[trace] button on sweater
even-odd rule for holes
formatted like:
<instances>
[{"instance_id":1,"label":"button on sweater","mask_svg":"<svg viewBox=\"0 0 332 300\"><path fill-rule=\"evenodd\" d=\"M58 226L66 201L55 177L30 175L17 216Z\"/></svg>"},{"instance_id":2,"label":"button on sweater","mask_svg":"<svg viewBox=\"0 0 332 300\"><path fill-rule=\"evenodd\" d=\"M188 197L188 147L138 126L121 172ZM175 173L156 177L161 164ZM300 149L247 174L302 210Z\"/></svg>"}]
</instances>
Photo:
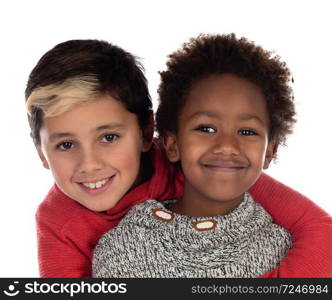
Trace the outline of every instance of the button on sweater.
<instances>
[{"instance_id":1,"label":"button on sweater","mask_svg":"<svg viewBox=\"0 0 332 300\"><path fill-rule=\"evenodd\" d=\"M162 203L154 200L149 200L133 207L116 228L103 235L95 250L93 260L93 277L105 277L176 278L257 277L277 267L291 245L291 236L285 229L273 223L270 215L246 193L244 199L238 207L230 213L224 216L208 217L193 217L176 214L167 209L168 205L176 200L169 200Z\"/></svg>"}]
</instances>

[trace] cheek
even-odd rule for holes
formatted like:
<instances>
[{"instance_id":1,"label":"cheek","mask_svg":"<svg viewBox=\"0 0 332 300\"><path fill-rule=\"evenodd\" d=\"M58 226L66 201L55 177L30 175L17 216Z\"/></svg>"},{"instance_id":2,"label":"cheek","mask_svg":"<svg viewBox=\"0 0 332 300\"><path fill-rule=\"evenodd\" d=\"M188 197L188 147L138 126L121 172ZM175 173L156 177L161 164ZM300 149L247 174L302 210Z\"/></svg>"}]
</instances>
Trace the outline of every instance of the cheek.
<instances>
[{"instance_id":1,"label":"cheek","mask_svg":"<svg viewBox=\"0 0 332 300\"><path fill-rule=\"evenodd\" d=\"M258 145L253 145L249 147L247 145L246 150L246 152L251 162L251 164L255 166L256 168L261 170L263 167L263 166L265 159L266 149L266 145L264 144L256 144Z\"/></svg>"},{"instance_id":2,"label":"cheek","mask_svg":"<svg viewBox=\"0 0 332 300\"><path fill-rule=\"evenodd\" d=\"M49 166L54 178L58 182L70 179L74 172L76 163L76 159L74 155L69 156L67 155L65 156L60 153L47 149L46 154L47 159Z\"/></svg>"},{"instance_id":3,"label":"cheek","mask_svg":"<svg viewBox=\"0 0 332 300\"><path fill-rule=\"evenodd\" d=\"M140 162L142 150L142 143L141 139L131 137L125 140L117 150L108 156L108 160L110 164L119 169L129 170L131 173L137 173L140 166Z\"/></svg>"},{"instance_id":4,"label":"cheek","mask_svg":"<svg viewBox=\"0 0 332 300\"><path fill-rule=\"evenodd\" d=\"M56 181L59 182L70 179L73 176L75 167L75 162L71 159L56 159L54 160L50 160L49 162L52 173Z\"/></svg>"},{"instance_id":5,"label":"cheek","mask_svg":"<svg viewBox=\"0 0 332 300\"><path fill-rule=\"evenodd\" d=\"M112 153L112 157L108 159L109 163L109 164L118 169L135 169L139 166L140 162L140 154L141 152L134 151L130 150L132 151L121 151Z\"/></svg>"},{"instance_id":6,"label":"cheek","mask_svg":"<svg viewBox=\"0 0 332 300\"><path fill-rule=\"evenodd\" d=\"M201 157L206 151L206 143L203 142L205 141L197 141L196 139L190 138L192 139L183 139L181 143L179 144L180 154L180 159L183 166L183 168L190 167L198 163Z\"/></svg>"}]
</instances>

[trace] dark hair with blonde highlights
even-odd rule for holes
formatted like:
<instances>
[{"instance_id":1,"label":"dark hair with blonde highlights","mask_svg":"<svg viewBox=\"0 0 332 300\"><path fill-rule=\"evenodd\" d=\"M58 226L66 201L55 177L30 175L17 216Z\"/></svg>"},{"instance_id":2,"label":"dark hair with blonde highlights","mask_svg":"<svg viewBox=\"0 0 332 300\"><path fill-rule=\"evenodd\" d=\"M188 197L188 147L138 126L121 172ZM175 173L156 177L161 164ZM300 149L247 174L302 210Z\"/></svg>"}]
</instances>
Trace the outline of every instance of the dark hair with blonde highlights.
<instances>
[{"instance_id":1,"label":"dark hair with blonde highlights","mask_svg":"<svg viewBox=\"0 0 332 300\"><path fill-rule=\"evenodd\" d=\"M88 101L94 101L97 95L109 94L123 104L128 111L137 115L138 122L142 129L150 124L152 113L152 104L148 89L143 67L133 55L117 46L101 40L70 40L57 45L42 56L30 74L25 93L28 111L28 118L31 129L31 133L35 143L40 145L40 137L39 132L44 118L52 107L57 106L50 115L69 109L74 105Z\"/></svg>"}]
</instances>

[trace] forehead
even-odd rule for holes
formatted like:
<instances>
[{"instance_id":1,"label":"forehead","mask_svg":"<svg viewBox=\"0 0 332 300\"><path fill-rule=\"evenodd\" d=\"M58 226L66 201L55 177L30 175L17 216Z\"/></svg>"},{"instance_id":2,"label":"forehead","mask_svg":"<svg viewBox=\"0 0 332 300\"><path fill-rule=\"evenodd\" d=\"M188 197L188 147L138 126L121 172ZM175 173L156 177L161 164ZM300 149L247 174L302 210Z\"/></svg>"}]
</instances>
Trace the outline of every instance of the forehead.
<instances>
[{"instance_id":1,"label":"forehead","mask_svg":"<svg viewBox=\"0 0 332 300\"><path fill-rule=\"evenodd\" d=\"M210 111L214 114L224 117L230 117L249 114L256 115L261 118L268 119L266 100L261 88L248 80L233 74L223 74L221 75L214 75L200 80L192 86L185 100L185 104L182 111L182 115L189 117L201 111Z\"/></svg>"},{"instance_id":2,"label":"forehead","mask_svg":"<svg viewBox=\"0 0 332 300\"><path fill-rule=\"evenodd\" d=\"M138 126L138 122L135 114L132 113L127 110L122 103L112 97L112 96L107 95L98 97L97 99L88 103L80 104L69 110L57 116L44 118L41 133L44 130L51 132L74 132L91 131L105 124L117 124L123 127Z\"/></svg>"}]
</instances>

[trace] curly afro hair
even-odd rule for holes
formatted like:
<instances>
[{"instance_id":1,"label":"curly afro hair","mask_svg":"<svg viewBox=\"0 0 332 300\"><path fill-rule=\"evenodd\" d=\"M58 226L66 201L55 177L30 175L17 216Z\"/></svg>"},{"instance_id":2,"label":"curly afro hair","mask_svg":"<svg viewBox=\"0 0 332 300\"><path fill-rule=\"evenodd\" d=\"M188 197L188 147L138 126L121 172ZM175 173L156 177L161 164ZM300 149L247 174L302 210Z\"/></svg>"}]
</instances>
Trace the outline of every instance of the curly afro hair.
<instances>
[{"instance_id":1,"label":"curly afro hair","mask_svg":"<svg viewBox=\"0 0 332 300\"><path fill-rule=\"evenodd\" d=\"M198 81L211 75L227 73L231 73L248 80L260 86L266 99L270 121L269 138L278 144L285 144L287 134L291 133L295 121L295 113L293 92L290 86L291 74L285 63L281 61L279 56L267 51L244 38L237 39L235 34L221 35L210 35L202 34L183 45L182 49L171 54L167 63L167 71L160 72L161 78L161 83L158 90L159 96L159 106L156 115L157 130L161 138L167 131L175 133L178 131L178 120L187 95L194 84Z\"/></svg>"}]
</instances>

